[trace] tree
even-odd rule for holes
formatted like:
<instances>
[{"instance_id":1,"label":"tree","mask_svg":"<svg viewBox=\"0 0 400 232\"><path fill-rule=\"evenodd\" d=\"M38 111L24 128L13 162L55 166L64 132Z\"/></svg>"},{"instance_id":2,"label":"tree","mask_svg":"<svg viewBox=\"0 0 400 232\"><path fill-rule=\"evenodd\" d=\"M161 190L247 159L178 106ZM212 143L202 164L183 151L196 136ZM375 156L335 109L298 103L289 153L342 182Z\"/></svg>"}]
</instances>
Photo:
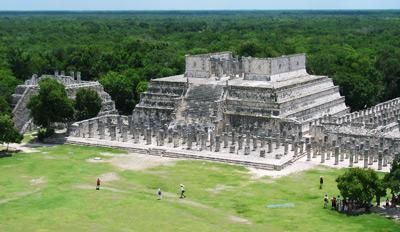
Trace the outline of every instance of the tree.
<instances>
[{"instance_id":1,"label":"tree","mask_svg":"<svg viewBox=\"0 0 400 232\"><path fill-rule=\"evenodd\" d=\"M9 105L5 98L0 96L0 115L9 114L11 113L11 110Z\"/></svg>"},{"instance_id":2,"label":"tree","mask_svg":"<svg viewBox=\"0 0 400 232\"><path fill-rule=\"evenodd\" d=\"M385 185L390 189L392 194L399 193L400 191L400 164L399 160L394 160L392 164L390 172L385 175L384 180Z\"/></svg>"},{"instance_id":3,"label":"tree","mask_svg":"<svg viewBox=\"0 0 400 232\"><path fill-rule=\"evenodd\" d=\"M71 121L74 115L73 101L69 99L65 90L65 87L54 79L46 78L39 82L39 93L31 97L26 107L30 110L30 114L35 124L46 129L47 130L51 129L52 124L57 122L61 123L65 123Z\"/></svg>"},{"instance_id":4,"label":"tree","mask_svg":"<svg viewBox=\"0 0 400 232\"><path fill-rule=\"evenodd\" d=\"M105 75L101 77L100 82L103 86L105 91L109 94L114 101L116 105L116 107L121 113L126 114L130 114L135 106L135 96L134 89L135 91L134 81L130 79L128 75L124 75L116 72L110 72Z\"/></svg>"},{"instance_id":5,"label":"tree","mask_svg":"<svg viewBox=\"0 0 400 232\"><path fill-rule=\"evenodd\" d=\"M138 95L139 97L140 95L140 93L145 92L148 88L148 82L146 81L140 81L137 86L136 88L136 92Z\"/></svg>"},{"instance_id":6,"label":"tree","mask_svg":"<svg viewBox=\"0 0 400 232\"><path fill-rule=\"evenodd\" d=\"M377 174L374 170L370 169L351 168L347 170L344 174L339 176L336 180L338 189L343 197L351 199L355 201L358 206L369 208L370 203L375 195L381 195L380 182Z\"/></svg>"},{"instance_id":7,"label":"tree","mask_svg":"<svg viewBox=\"0 0 400 232\"><path fill-rule=\"evenodd\" d=\"M76 94L75 105L75 116L76 120L83 120L95 117L99 113L100 109L101 111L102 101L98 94L95 90L83 88L78 90Z\"/></svg>"},{"instance_id":8,"label":"tree","mask_svg":"<svg viewBox=\"0 0 400 232\"><path fill-rule=\"evenodd\" d=\"M0 143L7 143L7 146L6 151L8 151L9 143L19 143L22 141L23 137L14 126L14 123L12 119L9 115L0 115Z\"/></svg>"},{"instance_id":9,"label":"tree","mask_svg":"<svg viewBox=\"0 0 400 232\"><path fill-rule=\"evenodd\" d=\"M19 81L12 75L11 71L10 71L6 69L0 69L0 97L4 97L7 100L13 94L16 87L19 83Z\"/></svg>"},{"instance_id":10,"label":"tree","mask_svg":"<svg viewBox=\"0 0 400 232\"><path fill-rule=\"evenodd\" d=\"M246 42L244 42L239 45L238 51L237 51L239 55L244 56L250 56L254 57L255 56L262 50L258 44L254 42L250 41Z\"/></svg>"}]
</instances>

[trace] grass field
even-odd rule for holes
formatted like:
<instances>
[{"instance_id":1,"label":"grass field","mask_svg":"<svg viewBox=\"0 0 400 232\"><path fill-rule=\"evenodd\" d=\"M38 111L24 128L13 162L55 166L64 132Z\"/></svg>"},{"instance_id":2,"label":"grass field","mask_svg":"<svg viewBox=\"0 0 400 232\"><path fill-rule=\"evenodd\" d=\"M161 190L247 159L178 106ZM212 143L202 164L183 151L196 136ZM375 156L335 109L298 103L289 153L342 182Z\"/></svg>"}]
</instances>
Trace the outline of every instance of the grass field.
<instances>
[{"instance_id":1,"label":"grass field","mask_svg":"<svg viewBox=\"0 0 400 232\"><path fill-rule=\"evenodd\" d=\"M124 152L107 149L64 145L62 146L40 148L40 152L27 154L22 153L9 157L0 159L0 231L225 231L400 231L400 224L377 215L347 216L328 209L323 209L323 196L326 192L330 194L339 194L333 179L344 170L320 168L277 179L267 178L253 179L245 167L197 161L180 161L173 165L166 165L140 171L123 170L109 163L95 163L87 162L88 158L101 157L105 160L112 157L101 152L120 154ZM104 182L104 189L95 192L95 178L106 173L113 173L114 179ZM185 184L188 196L184 201L178 198L179 183ZM295 207L283 208L265 208L269 204L284 204L293 203ZM326 184L324 190L318 190L319 175L324 175ZM159 186L164 191L164 198L160 201L156 201L156 191Z\"/></svg>"}]
</instances>

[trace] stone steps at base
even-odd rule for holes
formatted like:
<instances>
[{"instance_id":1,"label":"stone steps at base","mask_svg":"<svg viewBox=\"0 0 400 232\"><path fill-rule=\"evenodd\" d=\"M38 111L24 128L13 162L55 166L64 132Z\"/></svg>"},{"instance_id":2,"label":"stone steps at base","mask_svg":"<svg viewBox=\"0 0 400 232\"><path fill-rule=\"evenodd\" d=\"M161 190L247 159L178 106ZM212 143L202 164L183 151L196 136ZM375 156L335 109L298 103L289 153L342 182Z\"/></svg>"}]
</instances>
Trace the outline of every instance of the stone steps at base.
<instances>
[{"instance_id":1,"label":"stone steps at base","mask_svg":"<svg viewBox=\"0 0 400 232\"><path fill-rule=\"evenodd\" d=\"M133 153L143 154L155 156L159 156L171 158L183 159L202 160L214 162L226 163L233 164L242 165L259 169L268 170L281 170L289 164L286 163L282 165L278 165L248 161L239 160L208 156L202 156L194 154L187 153L181 152L168 151L164 149L150 148L140 148L124 147L113 145L108 145L91 143L87 142L69 140L67 139L55 139L50 139L45 142L57 144L69 144L85 146L105 147L110 148L127 150Z\"/></svg>"}]
</instances>

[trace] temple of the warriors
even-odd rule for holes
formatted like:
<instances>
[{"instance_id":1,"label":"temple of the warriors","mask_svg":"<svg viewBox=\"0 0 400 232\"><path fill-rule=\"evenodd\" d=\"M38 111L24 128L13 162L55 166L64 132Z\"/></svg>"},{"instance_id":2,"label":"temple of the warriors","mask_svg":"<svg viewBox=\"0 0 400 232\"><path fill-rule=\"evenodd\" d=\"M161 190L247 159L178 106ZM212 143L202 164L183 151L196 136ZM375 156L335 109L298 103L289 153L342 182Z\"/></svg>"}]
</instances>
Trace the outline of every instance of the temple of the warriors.
<instances>
[{"instance_id":1,"label":"temple of the warriors","mask_svg":"<svg viewBox=\"0 0 400 232\"><path fill-rule=\"evenodd\" d=\"M60 83L64 85L67 93L68 97L74 99L77 92L80 88L86 88L95 90L99 95L102 100L102 107L99 115L113 114L117 113L114 102L108 94L104 90L102 86L99 82L87 81L82 80L80 72L71 72L70 75L66 75L64 71L60 72L56 71L53 75L45 75L38 77L35 73L31 79L26 80L23 85L18 85L15 92L12 96L13 117L16 128L22 133L33 130L35 126L32 122L32 120L29 116L29 111L26 106L29 100L32 95L36 94L39 88L38 84L41 79L46 78L52 78L56 80Z\"/></svg>"},{"instance_id":2,"label":"temple of the warriors","mask_svg":"<svg viewBox=\"0 0 400 232\"><path fill-rule=\"evenodd\" d=\"M186 56L186 74L152 80L149 86L148 91L142 94L140 102L136 107L133 113L135 122L152 126L160 126L166 124L173 126L184 124L198 124L208 128L222 128L226 123L234 128L261 132L270 130L274 133L278 133L284 127L300 126L299 130L305 132L309 130L309 123L326 115L339 116L346 114L348 110L344 101L344 97L340 96L338 87L334 85L331 79L326 76L317 76L308 74L306 70L306 54L301 54L271 58L258 58L244 57L240 59L233 57L231 52L190 56Z\"/></svg>"},{"instance_id":3,"label":"temple of the warriors","mask_svg":"<svg viewBox=\"0 0 400 232\"><path fill-rule=\"evenodd\" d=\"M129 117L116 114L102 114L95 118L74 123L68 130L69 136L63 141L68 143L121 148L137 153L178 158L198 159L239 164L270 170L280 170L303 158L308 161L316 160L320 163L346 166L373 167L380 170L389 168L392 160L399 157L400 149L400 99L395 99L358 112L350 113L338 88L328 76L309 75L306 70L306 56L301 54L270 58L234 57L231 52L186 56L186 70L184 74L152 80L147 91L141 94L141 99Z\"/></svg>"}]
</instances>

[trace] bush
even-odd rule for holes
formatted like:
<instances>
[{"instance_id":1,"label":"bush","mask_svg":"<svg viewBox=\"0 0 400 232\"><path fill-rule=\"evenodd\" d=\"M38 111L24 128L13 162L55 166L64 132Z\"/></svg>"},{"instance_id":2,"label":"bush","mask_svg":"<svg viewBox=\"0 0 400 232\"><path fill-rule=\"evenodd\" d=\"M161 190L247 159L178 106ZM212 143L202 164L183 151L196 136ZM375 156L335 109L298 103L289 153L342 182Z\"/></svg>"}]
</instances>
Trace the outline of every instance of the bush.
<instances>
[{"instance_id":1,"label":"bush","mask_svg":"<svg viewBox=\"0 0 400 232\"><path fill-rule=\"evenodd\" d=\"M52 129L40 128L37 135L39 141L43 141L44 139L48 138L53 135L54 135L54 129Z\"/></svg>"},{"instance_id":2,"label":"bush","mask_svg":"<svg viewBox=\"0 0 400 232\"><path fill-rule=\"evenodd\" d=\"M75 112L76 112L75 116L76 120L80 121L83 120L95 117L97 116L101 109L102 103L102 101L98 94L95 90L90 89L86 89L82 88L84 89L79 89L76 95L75 106Z\"/></svg>"}]
</instances>

